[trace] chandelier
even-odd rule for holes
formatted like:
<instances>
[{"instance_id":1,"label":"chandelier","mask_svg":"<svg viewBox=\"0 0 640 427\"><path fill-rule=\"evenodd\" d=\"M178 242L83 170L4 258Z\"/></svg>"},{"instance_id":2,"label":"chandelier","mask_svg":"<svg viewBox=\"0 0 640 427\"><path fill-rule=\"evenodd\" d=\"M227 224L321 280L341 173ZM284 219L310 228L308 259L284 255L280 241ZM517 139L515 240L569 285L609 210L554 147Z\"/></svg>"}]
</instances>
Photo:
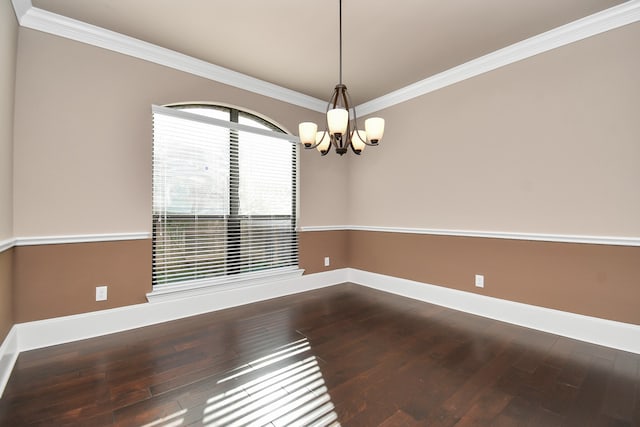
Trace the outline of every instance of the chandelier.
<instances>
[{"instance_id":1,"label":"chandelier","mask_svg":"<svg viewBox=\"0 0 640 427\"><path fill-rule=\"evenodd\" d=\"M377 146L382 138L384 131L384 118L368 118L365 122L364 130L358 128L358 122L356 112L346 87L342 82L342 0L339 0L339 39L340 43L339 84L335 88L326 108L326 126L324 131L318 131L318 124L311 122L303 122L299 124L299 138L304 147L308 149L316 148L324 157L329 151L332 145L337 153L342 156L351 148L356 155L360 155L366 146Z\"/></svg>"}]
</instances>

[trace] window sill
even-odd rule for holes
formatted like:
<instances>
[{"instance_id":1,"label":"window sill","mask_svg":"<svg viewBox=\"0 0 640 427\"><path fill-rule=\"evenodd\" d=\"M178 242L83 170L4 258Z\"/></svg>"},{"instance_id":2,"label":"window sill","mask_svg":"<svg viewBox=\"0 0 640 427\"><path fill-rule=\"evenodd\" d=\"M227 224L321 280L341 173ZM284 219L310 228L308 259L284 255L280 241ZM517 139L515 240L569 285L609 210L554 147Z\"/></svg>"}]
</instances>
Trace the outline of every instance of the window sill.
<instances>
[{"instance_id":1,"label":"window sill","mask_svg":"<svg viewBox=\"0 0 640 427\"><path fill-rule=\"evenodd\" d=\"M152 292L146 294L147 300L151 303L174 300L209 294L242 288L260 285L267 283L284 280L291 279L302 276L304 270L297 267L292 267L273 271L245 274L234 277L227 276L220 278L215 278L188 282L184 282L168 285L155 286Z\"/></svg>"}]
</instances>

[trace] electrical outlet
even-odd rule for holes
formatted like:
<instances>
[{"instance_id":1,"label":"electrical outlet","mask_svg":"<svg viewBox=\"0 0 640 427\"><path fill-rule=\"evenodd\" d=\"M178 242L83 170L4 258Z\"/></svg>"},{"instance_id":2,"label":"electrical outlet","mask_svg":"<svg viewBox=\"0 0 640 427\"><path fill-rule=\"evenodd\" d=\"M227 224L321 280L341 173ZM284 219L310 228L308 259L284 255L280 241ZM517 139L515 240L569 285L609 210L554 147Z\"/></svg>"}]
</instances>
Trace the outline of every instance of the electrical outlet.
<instances>
[{"instance_id":1,"label":"electrical outlet","mask_svg":"<svg viewBox=\"0 0 640 427\"><path fill-rule=\"evenodd\" d=\"M475 275L475 286L480 288L484 288L484 276L482 275Z\"/></svg>"},{"instance_id":2,"label":"electrical outlet","mask_svg":"<svg viewBox=\"0 0 640 427\"><path fill-rule=\"evenodd\" d=\"M107 300L107 287L108 286L105 285L101 286L97 286L96 289L96 301L103 301Z\"/></svg>"},{"instance_id":3,"label":"electrical outlet","mask_svg":"<svg viewBox=\"0 0 640 427\"><path fill-rule=\"evenodd\" d=\"M330 257L325 257L324 260L324 265L325 267L330 266Z\"/></svg>"}]
</instances>

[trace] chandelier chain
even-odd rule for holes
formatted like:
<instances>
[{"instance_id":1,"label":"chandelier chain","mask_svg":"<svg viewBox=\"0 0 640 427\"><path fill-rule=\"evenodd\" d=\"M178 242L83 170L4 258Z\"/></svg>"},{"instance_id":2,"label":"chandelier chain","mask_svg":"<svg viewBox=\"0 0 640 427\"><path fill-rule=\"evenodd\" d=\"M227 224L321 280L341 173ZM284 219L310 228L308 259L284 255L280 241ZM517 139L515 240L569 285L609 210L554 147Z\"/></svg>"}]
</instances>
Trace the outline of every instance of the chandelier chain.
<instances>
[{"instance_id":1,"label":"chandelier chain","mask_svg":"<svg viewBox=\"0 0 640 427\"><path fill-rule=\"evenodd\" d=\"M342 49L343 49L342 42L342 0L339 0L339 56L340 54L339 63L339 83L342 84L342 56L343 58Z\"/></svg>"}]
</instances>

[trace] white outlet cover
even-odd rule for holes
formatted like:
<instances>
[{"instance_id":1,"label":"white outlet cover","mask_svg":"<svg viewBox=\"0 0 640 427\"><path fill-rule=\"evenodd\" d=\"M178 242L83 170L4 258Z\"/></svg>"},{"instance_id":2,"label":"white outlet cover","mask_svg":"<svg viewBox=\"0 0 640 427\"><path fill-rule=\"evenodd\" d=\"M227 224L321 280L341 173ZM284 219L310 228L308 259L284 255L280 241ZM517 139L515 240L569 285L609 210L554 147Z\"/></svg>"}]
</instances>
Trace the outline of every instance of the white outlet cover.
<instances>
[{"instance_id":1,"label":"white outlet cover","mask_svg":"<svg viewBox=\"0 0 640 427\"><path fill-rule=\"evenodd\" d=\"M96 301L103 301L107 300L107 286L100 286L96 287Z\"/></svg>"},{"instance_id":2,"label":"white outlet cover","mask_svg":"<svg viewBox=\"0 0 640 427\"><path fill-rule=\"evenodd\" d=\"M484 276L482 275L475 275L475 286L477 287L484 288Z\"/></svg>"},{"instance_id":3,"label":"white outlet cover","mask_svg":"<svg viewBox=\"0 0 640 427\"><path fill-rule=\"evenodd\" d=\"M324 266L330 266L330 257L325 257L324 260Z\"/></svg>"}]
</instances>

